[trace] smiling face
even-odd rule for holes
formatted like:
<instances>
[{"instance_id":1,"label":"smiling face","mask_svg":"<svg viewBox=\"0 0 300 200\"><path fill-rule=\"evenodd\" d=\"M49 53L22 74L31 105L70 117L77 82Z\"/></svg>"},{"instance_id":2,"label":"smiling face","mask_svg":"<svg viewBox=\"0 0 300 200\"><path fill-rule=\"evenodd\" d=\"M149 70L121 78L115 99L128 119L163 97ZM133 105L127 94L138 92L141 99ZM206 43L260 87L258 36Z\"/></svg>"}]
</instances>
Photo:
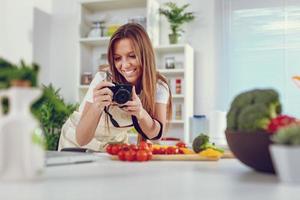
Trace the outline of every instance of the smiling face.
<instances>
[{"instance_id":1,"label":"smiling face","mask_svg":"<svg viewBox=\"0 0 300 200\"><path fill-rule=\"evenodd\" d=\"M134 51L132 43L130 39L126 38L125 38L116 42L114 46L113 58L115 66L120 74L125 78L127 82L131 83L132 85L136 85L142 74L142 68Z\"/></svg>"}]
</instances>

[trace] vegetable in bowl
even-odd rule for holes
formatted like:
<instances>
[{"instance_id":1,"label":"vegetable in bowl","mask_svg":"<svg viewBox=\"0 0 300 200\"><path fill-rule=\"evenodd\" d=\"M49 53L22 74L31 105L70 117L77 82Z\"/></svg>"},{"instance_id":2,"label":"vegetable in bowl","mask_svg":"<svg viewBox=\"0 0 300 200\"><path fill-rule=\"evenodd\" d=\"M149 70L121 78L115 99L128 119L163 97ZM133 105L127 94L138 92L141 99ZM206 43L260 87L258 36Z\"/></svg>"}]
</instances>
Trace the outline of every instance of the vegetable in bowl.
<instances>
[{"instance_id":1,"label":"vegetable in bowl","mask_svg":"<svg viewBox=\"0 0 300 200\"><path fill-rule=\"evenodd\" d=\"M281 113L281 105L279 99L279 94L275 90L271 89L256 89L250 91L244 92L235 97L232 103L229 111L227 114L227 130L238 131L252 132L266 130L269 123L271 119L275 117Z\"/></svg>"}]
</instances>

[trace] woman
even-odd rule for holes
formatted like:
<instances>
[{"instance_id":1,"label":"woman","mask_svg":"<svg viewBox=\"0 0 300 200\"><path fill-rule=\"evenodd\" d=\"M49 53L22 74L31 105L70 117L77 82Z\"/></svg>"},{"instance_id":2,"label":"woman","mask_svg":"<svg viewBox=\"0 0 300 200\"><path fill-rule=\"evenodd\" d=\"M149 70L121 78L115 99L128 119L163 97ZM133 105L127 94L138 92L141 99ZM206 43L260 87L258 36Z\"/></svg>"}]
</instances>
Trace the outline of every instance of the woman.
<instances>
[{"instance_id":1,"label":"woman","mask_svg":"<svg viewBox=\"0 0 300 200\"><path fill-rule=\"evenodd\" d=\"M154 51L149 38L147 34L141 25L133 23L129 23L122 26L114 33L110 40L108 48L108 61L110 65L111 76L112 82L106 81L103 74L97 73L89 88L88 92L80 108L81 116L76 129L75 143L80 146L91 148L97 150L104 150L106 145L111 142L128 142L128 130L132 129L133 125L143 137L145 139L159 139L165 129L167 121L170 120L172 109L171 95L167 80L156 71ZM132 87L131 99L122 105L116 103L113 99L113 92L111 87L117 86L113 83L123 84L130 84Z\"/></svg>"}]
</instances>

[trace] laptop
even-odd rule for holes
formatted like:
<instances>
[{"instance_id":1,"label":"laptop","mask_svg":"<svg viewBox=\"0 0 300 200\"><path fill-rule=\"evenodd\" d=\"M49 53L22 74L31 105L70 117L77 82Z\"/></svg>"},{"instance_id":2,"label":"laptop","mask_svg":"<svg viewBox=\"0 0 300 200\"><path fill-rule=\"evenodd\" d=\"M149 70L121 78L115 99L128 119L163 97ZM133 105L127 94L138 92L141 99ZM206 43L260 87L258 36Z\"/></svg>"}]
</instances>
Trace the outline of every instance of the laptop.
<instances>
[{"instance_id":1,"label":"laptop","mask_svg":"<svg viewBox=\"0 0 300 200\"><path fill-rule=\"evenodd\" d=\"M96 155L92 153L75 152L63 151L46 151L46 161L45 159L46 166L66 165L71 164L76 164L93 162L98 160L102 157Z\"/></svg>"}]
</instances>

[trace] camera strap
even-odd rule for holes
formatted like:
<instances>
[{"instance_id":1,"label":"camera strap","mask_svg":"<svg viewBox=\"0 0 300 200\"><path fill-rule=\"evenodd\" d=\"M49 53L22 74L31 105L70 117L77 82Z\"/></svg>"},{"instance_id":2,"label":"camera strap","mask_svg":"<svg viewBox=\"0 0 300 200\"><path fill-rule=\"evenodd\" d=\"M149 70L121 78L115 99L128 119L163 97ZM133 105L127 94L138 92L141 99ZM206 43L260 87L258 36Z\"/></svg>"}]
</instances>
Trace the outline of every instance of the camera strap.
<instances>
[{"instance_id":1,"label":"camera strap","mask_svg":"<svg viewBox=\"0 0 300 200\"><path fill-rule=\"evenodd\" d=\"M114 126L118 128L124 128L131 127L134 125L132 124L124 126L120 126L119 124L108 111L106 105L104 108L104 112L109 116L110 120L113 125Z\"/></svg>"},{"instance_id":2,"label":"camera strap","mask_svg":"<svg viewBox=\"0 0 300 200\"><path fill-rule=\"evenodd\" d=\"M162 136L163 125L162 124L160 121L153 118L156 121L160 124L160 129L158 135L153 138L148 138L148 137L142 130L140 126L136 117L132 115L132 118L133 124L138 133L144 138L148 140L157 140L161 138Z\"/></svg>"}]
</instances>

